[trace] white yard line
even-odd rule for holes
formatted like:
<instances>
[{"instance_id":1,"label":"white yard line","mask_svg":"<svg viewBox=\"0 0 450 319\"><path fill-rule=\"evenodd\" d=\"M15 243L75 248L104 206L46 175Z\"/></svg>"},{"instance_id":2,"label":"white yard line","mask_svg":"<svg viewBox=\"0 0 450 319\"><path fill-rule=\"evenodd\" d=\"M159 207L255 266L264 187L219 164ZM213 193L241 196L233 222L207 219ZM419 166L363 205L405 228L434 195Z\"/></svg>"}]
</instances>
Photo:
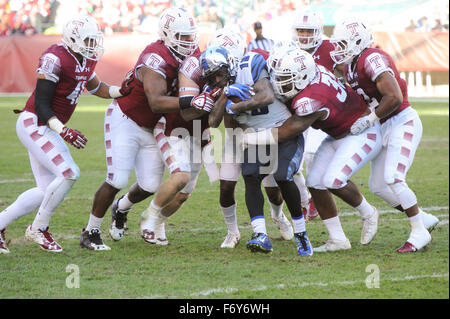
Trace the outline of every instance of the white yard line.
<instances>
[{"instance_id":1,"label":"white yard line","mask_svg":"<svg viewBox=\"0 0 450 319\"><path fill-rule=\"evenodd\" d=\"M197 292L195 292L182 296L169 296L161 294L157 294L146 297L140 297L146 299L165 298L169 297L174 299L186 297L205 297L217 293L228 294L235 293L241 290L246 291L260 291L277 289L311 287L324 287L338 285L350 286L358 284L365 284L365 280L354 280L352 281L343 281L321 282L302 282L291 284L278 284L270 286L262 286L250 288L239 288L233 287L217 288L213 288ZM387 282L408 281L427 278L444 278L449 276L449 273L444 273L440 274L412 275L407 275L403 277L383 278L382 273L380 277L380 288L383 282Z\"/></svg>"}]
</instances>

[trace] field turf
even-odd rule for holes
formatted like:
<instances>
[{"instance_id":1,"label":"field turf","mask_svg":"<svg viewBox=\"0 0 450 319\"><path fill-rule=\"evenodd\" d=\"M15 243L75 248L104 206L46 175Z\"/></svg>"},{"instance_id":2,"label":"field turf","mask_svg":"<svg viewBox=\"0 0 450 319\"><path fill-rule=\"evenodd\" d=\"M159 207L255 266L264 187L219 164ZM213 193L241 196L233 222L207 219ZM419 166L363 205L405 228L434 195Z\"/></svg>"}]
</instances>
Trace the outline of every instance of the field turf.
<instances>
[{"instance_id":1,"label":"field turf","mask_svg":"<svg viewBox=\"0 0 450 319\"><path fill-rule=\"evenodd\" d=\"M68 125L84 133L90 139L84 151L70 148L72 156L81 170L81 176L51 219L50 231L64 248L64 253L54 254L45 252L36 245L25 240L24 233L34 214L23 217L10 225L6 233L11 254L0 256L0 298L114 298L248 299L259 298L268 299L401 298L449 298L449 207L449 102L444 100L413 100L412 104L421 116L424 128L423 136L407 181L418 197L420 207L440 218L440 224L432 234L433 240L424 250L413 254L398 254L395 250L408 238L410 227L405 215L396 212L384 202L369 192L367 185L369 170L368 165L353 178L368 200L382 212L377 236L371 244L364 247L359 244L361 220L352 208L337 199L343 227L352 244L350 251L318 254L303 259L297 255L294 242L282 241L279 231L270 219L269 204L264 205L268 231L275 250L269 255L251 253L245 247L246 241L250 239L252 231L244 199L244 185L241 179L237 186L238 222L242 236L241 243L233 250L218 248L227 231L219 205L219 192L218 181L211 185L205 172L201 173L196 190L185 204L166 224L166 232L171 245L163 247L146 244L140 236L138 224L140 213L149 205L149 200L135 205L129 215L128 232L120 242L114 242L109 236L110 211L102 225L103 239L113 250L96 252L79 249L79 235L87 223L95 191L104 182L106 166L104 155L103 132L104 111L109 101L90 96L81 96L78 108ZM35 185L26 150L15 135L16 116L11 110L25 105L26 97L0 97L0 211L12 203L19 194ZM322 244L329 235L318 217L306 225L313 247ZM379 269L379 288L367 288L366 278L373 273L365 271L369 265ZM79 270L79 288L69 288L71 270L74 264ZM135 181L134 174L130 179L130 185Z\"/></svg>"}]
</instances>

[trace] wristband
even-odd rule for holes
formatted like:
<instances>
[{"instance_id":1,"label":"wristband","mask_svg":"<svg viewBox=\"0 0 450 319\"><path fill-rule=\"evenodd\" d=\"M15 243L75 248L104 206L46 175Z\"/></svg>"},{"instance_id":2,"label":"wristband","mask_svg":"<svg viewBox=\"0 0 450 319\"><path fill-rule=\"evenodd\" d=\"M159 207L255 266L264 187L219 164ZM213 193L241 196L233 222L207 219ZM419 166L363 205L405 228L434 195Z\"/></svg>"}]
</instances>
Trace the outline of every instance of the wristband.
<instances>
[{"instance_id":1,"label":"wristband","mask_svg":"<svg viewBox=\"0 0 450 319\"><path fill-rule=\"evenodd\" d=\"M52 117L48 122L48 127L59 134L61 133L64 127L64 125L60 120L55 117Z\"/></svg>"},{"instance_id":2,"label":"wristband","mask_svg":"<svg viewBox=\"0 0 450 319\"><path fill-rule=\"evenodd\" d=\"M109 94L111 98L118 98L122 96L122 94L120 92L120 87L116 86L110 86L109 89Z\"/></svg>"}]
</instances>

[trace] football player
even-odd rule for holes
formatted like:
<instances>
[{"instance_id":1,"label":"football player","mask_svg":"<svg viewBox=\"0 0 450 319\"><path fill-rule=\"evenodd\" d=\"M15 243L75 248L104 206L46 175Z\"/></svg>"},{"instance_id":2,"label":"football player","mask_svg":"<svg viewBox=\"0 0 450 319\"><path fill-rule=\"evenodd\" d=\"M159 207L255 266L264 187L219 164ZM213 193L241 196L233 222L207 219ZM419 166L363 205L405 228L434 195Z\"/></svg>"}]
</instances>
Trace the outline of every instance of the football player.
<instances>
[{"instance_id":1,"label":"football player","mask_svg":"<svg viewBox=\"0 0 450 319\"><path fill-rule=\"evenodd\" d=\"M107 209L113 201L116 194L127 185L131 171L135 169L137 181L132 187L135 198L128 196L123 198L122 201L138 202L156 193L150 205L151 209L158 212L172 200L179 191L185 187L190 178L189 167L173 168L168 179L161 184L165 166L156 141L152 131L164 113L175 112L179 111L179 101L176 95L178 69L183 60L198 49L197 27L193 17L184 9L174 7L165 10L161 15L159 21L159 33L160 39L148 45L141 53L130 75L128 82L133 89L130 95L116 99L112 102L106 111L105 118L105 140L107 171L106 181L100 186L95 195L92 210L87 227L82 232L80 240L80 247L95 250L109 249L103 242L99 235L100 227ZM150 236L143 227L141 234L145 241Z\"/></svg>"},{"instance_id":2,"label":"football player","mask_svg":"<svg viewBox=\"0 0 450 319\"><path fill-rule=\"evenodd\" d=\"M95 19L88 15L79 15L64 23L62 43L51 46L41 55L37 72L37 84L23 110L15 112L21 113L17 121L17 133L20 140L29 152L30 162L37 186L26 191L19 196L16 201L0 213L0 252L7 253L4 235L5 227L17 218L29 214L39 207L38 212L32 224L28 226L25 236L28 240L36 242L44 250L51 252L59 252L63 250L48 231L50 218L80 176L80 171L73 159L65 142L78 149L84 149L88 139L79 131L66 126L77 105L79 97L86 87L88 92L103 98L117 98L129 93L130 87L109 86L98 78L94 70L103 53L103 36Z\"/></svg>"},{"instance_id":3,"label":"football player","mask_svg":"<svg viewBox=\"0 0 450 319\"><path fill-rule=\"evenodd\" d=\"M366 114L355 122L351 128L352 134L360 134L370 128L376 123L381 123L381 127L383 146L382 151L371 161L371 175L369 181L370 190L375 194L400 211L404 211L409 218L411 226L411 233L405 244L396 250L400 253L414 252L426 246L431 239L428 229L432 230L439 221L436 217L421 211L418 205L416 196L406 183L406 175L413 162L414 156L422 136L422 124L417 112L409 105L406 81L401 78L393 60L387 53L380 49L370 48L373 41L370 29L359 19L349 17L337 23L331 40L335 48L330 54L334 62L345 66L344 73L347 81L362 97L370 107L371 113Z\"/></svg>"},{"instance_id":4,"label":"football player","mask_svg":"<svg viewBox=\"0 0 450 319\"><path fill-rule=\"evenodd\" d=\"M351 125L361 116L369 113L369 109L356 92L341 83L333 73L320 65L316 65L312 56L305 51L288 45L284 51L280 50L269 57L268 64L270 68L271 81L276 93L286 98L294 113L280 128L245 134L243 143L254 144L277 143L274 136L278 135L278 144L302 133L310 126L325 131L328 135L321 144L313 160L306 181L320 215L329 232L329 239L326 244L314 249L315 252L321 252L348 249L352 248L350 242L343 231L337 213L337 209L331 193L335 194L360 212L363 218L363 223L360 244L368 244L374 237L377 231L378 215L376 208L369 204L350 178L367 163L376 156L381 148L381 134L379 130L379 125L375 125L362 134L356 135L349 135Z\"/></svg>"},{"instance_id":5,"label":"football player","mask_svg":"<svg viewBox=\"0 0 450 319\"><path fill-rule=\"evenodd\" d=\"M241 127L259 130L261 129L280 126L291 114L283 104L274 98L274 94L269 81L264 55L254 52L249 52L243 57L237 66L227 50L219 46L208 48L202 55L200 59L203 75L206 79L208 85L224 89L224 94L227 98L225 109ZM298 254L302 256L312 255L312 249L306 231L305 223L299 203L300 199L299 191L292 177L297 170L300 163L303 146L303 136L301 135L279 145L280 155L271 153L269 162L278 164L275 169L263 170L262 157L258 156L252 161L252 155L247 150L244 154L244 160L241 165L242 173L245 183L245 192L246 204L249 212L254 233L251 240L247 242L247 248L253 251L269 252L273 251L273 246L267 234L264 215L264 199L261 189L261 181L269 175L279 188L292 216L294 227L293 231L296 242ZM232 103L233 97L238 97L241 102ZM220 107L220 99L215 107Z\"/></svg>"},{"instance_id":6,"label":"football player","mask_svg":"<svg viewBox=\"0 0 450 319\"><path fill-rule=\"evenodd\" d=\"M228 129L236 128L238 124L231 116L226 114L224 107L216 107L212 109L209 120L212 127L218 127L220 123L224 120L225 132L225 142L223 155L219 173L220 179L220 204L223 215L228 228L228 232L220 247L223 248L233 248L239 243L241 236L238 228L236 215L237 205L234 195L237 181L241 171L241 165L235 154L236 148L236 144ZM279 229L283 239L288 240L293 239L293 231L292 226L282 211L283 201L280 191L275 181L271 175L263 179L263 183L270 205L272 219ZM244 56L246 49L241 37L232 36L234 32L228 32L223 33L219 32L218 36L214 38L208 43L208 47L217 46L223 46L229 50L236 66ZM267 58L268 54L265 50L258 49L250 51ZM229 45L230 41L238 43L238 48ZM225 104L218 103L224 106Z\"/></svg>"},{"instance_id":7,"label":"football player","mask_svg":"<svg viewBox=\"0 0 450 319\"><path fill-rule=\"evenodd\" d=\"M196 147L198 152L198 145L205 146L201 141L202 137L194 136L194 123L200 124L201 136L209 126L208 121L209 113L214 106L215 98L219 95L220 91L213 92L208 88L201 92L205 85L201 72L199 61L201 52L198 50L183 61L178 74L180 112L166 115L165 124L160 123L157 135L159 139L158 143L165 158L173 157L175 162L189 162L191 167L191 177L189 183L178 193L173 201L157 214L149 215L146 227L149 235L146 241L153 244L166 245L168 241L165 233L165 220L177 211L186 200L195 187L200 169L199 161L193 162L193 154ZM123 235L124 227L123 221L118 225L118 220L122 221L134 203L128 200L128 196L135 196L130 192L112 204L113 223L111 224L110 231L112 237L117 241ZM244 54L245 47L242 37L237 33L230 30L222 29L216 32L208 45L212 43L219 43L233 52L238 58ZM164 146L166 142L174 144L176 140L179 148L185 143L177 140L175 136L170 136L172 130L182 128L189 130L190 139L189 144L184 147L190 151L183 154L190 154L191 159L181 158L176 151L168 152ZM200 118L200 123L193 121ZM120 237L113 234L120 234ZM204 164L207 169L208 164Z\"/></svg>"},{"instance_id":8,"label":"football player","mask_svg":"<svg viewBox=\"0 0 450 319\"><path fill-rule=\"evenodd\" d=\"M330 53L334 48L330 41L323 38L323 25L321 13L310 9L304 9L296 12L291 28L292 32L292 40L296 43L298 47L306 51L312 55L316 63L323 66L332 72L335 71L336 65L331 58ZM327 134L321 130L310 127L304 132L305 142L305 150L304 155L305 169L308 174L310 165L315 154L321 142L326 138ZM300 167L300 171L294 176L296 182L302 192L302 205L306 211L305 212L307 219L315 218L318 214L311 197L306 190L305 181L302 174L302 163Z\"/></svg>"}]
</instances>

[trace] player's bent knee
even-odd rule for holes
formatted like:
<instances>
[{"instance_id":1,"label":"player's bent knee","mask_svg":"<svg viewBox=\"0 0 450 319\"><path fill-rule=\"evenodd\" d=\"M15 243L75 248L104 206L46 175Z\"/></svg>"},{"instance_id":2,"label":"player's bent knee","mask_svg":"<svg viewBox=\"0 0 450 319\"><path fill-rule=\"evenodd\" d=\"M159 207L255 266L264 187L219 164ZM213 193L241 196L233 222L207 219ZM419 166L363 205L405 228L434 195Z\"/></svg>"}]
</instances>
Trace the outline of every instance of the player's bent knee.
<instances>
[{"instance_id":1,"label":"player's bent knee","mask_svg":"<svg viewBox=\"0 0 450 319\"><path fill-rule=\"evenodd\" d=\"M339 189L345 187L347 184L348 177L333 173L330 173L332 174L326 173L322 179L322 185L326 187L328 189Z\"/></svg>"},{"instance_id":2,"label":"player's bent knee","mask_svg":"<svg viewBox=\"0 0 450 319\"><path fill-rule=\"evenodd\" d=\"M171 174L170 179L176 184L179 191L181 190L189 183L190 179L190 173L188 172L179 172Z\"/></svg>"},{"instance_id":3,"label":"player's bent knee","mask_svg":"<svg viewBox=\"0 0 450 319\"><path fill-rule=\"evenodd\" d=\"M113 187L120 190L126 187L128 184L129 179L128 176L122 176L119 174L115 174L113 178L111 179L107 179L106 182Z\"/></svg>"},{"instance_id":4,"label":"player's bent knee","mask_svg":"<svg viewBox=\"0 0 450 319\"><path fill-rule=\"evenodd\" d=\"M314 172L312 171L307 175L306 180L306 182L305 183L308 188L312 188L316 189L325 190L326 188L322 183L322 179L320 175L318 174L314 174Z\"/></svg>"}]
</instances>

